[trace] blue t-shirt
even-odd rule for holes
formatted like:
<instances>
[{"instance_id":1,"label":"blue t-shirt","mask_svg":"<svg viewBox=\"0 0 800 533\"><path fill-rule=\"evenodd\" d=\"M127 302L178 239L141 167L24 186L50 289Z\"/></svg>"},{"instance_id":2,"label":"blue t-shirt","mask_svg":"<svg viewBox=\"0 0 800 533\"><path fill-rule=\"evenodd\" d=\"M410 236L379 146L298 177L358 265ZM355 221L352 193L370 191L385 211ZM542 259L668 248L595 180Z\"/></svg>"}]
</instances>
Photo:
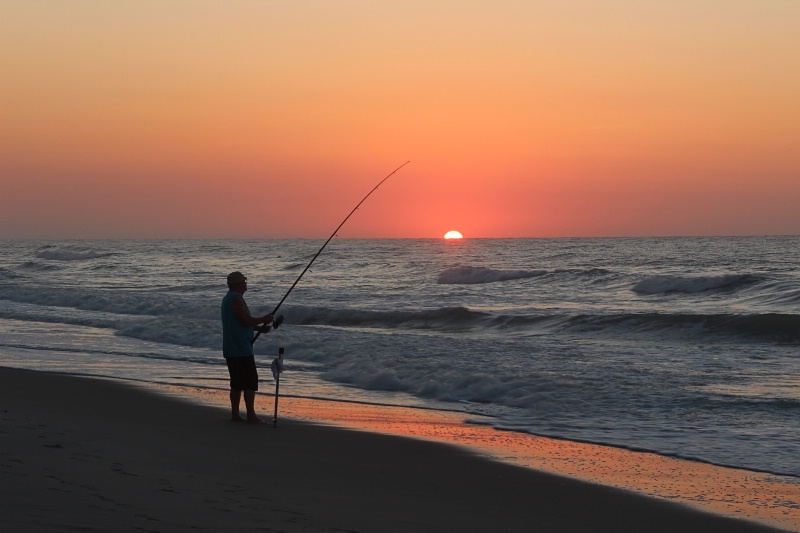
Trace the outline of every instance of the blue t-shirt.
<instances>
[{"instance_id":1,"label":"blue t-shirt","mask_svg":"<svg viewBox=\"0 0 800 533\"><path fill-rule=\"evenodd\" d=\"M223 357L234 357L250 356L254 355L252 341L254 330L252 326L243 325L236 316L233 311L233 301L238 297L243 297L240 293L230 289L222 301L221 312L223 335Z\"/></svg>"}]
</instances>

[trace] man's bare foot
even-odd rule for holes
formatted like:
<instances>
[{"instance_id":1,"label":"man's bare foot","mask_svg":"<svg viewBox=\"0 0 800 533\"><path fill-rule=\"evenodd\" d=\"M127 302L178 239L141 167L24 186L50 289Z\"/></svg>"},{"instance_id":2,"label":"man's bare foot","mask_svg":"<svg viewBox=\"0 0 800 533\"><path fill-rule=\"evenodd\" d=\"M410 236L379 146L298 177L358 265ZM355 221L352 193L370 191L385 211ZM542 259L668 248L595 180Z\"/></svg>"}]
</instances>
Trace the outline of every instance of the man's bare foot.
<instances>
[{"instance_id":1,"label":"man's bare foot","mask_svg":"<svg viewBox=\"0 0 800 533\"><path fill-rule=\"evenodd\" d=\"M231 420L235 422L243 422L246 420L239 415L237 414L232 416Z\"/></svg>"},{"instance_id":2,"label":"man's bare foot","mask_svg":"<svg viewBox=\"0 0 800 533\"><path fill-rule=\"evenodd\" d=\"M261 419L256 416L248 416L247 421L248 424L263 424L265 423Z\"/></svg>"}]
</instances>

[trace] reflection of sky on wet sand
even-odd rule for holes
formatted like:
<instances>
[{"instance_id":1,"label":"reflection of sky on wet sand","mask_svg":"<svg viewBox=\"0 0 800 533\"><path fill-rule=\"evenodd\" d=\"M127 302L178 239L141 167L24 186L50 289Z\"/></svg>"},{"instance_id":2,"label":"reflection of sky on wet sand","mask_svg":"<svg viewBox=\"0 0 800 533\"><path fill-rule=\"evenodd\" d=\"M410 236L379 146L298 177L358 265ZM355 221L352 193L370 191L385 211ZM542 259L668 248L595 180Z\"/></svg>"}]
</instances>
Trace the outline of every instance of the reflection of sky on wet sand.
<instances>
[{"instance_id":1,"label":"reflection of sky on wet sand","mask_svg":"<svg viewBox=\"0 0 800 533\"><path fill-rule=\"evenodd\" d=\"M509 431L498 431L479 423L467 423L463 414L452 412L318 400L281 396L279 400L278 427L284 418L322 422L327 424L464 446L480 454L514 464L629 490L694 506L707 511L760 522L786 529L800 530L800 479L722 467L652 454L590 444L546 438ZM173 394L202 398L203 403L226 407L227 394L222 391L174 389ZM263 390L258 400L259 411L272 418L274 405L272 391Z\"/></svg>"}]
</instances>

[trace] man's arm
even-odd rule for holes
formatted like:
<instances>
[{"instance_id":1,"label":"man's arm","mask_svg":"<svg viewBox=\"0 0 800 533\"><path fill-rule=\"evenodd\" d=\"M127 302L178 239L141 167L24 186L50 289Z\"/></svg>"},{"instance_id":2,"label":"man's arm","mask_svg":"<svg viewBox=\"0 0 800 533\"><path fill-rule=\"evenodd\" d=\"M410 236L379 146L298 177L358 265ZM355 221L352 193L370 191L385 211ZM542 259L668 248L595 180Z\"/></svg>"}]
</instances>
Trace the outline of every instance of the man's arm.
<instances>
[{"instance_id":1,"label":"man's arm","mask_svg":"<svg viewBox=\"0 0 800 533\"><path fill-rule=\"evenodd\" d=\"M244 300L243 297L239 296L232 301L232 309L236 317L243 325L250 326L256 326L260 324L267 324L273 321L273 316L269 314L259 317L252 317Z\"/></svg>"}]
</instances>

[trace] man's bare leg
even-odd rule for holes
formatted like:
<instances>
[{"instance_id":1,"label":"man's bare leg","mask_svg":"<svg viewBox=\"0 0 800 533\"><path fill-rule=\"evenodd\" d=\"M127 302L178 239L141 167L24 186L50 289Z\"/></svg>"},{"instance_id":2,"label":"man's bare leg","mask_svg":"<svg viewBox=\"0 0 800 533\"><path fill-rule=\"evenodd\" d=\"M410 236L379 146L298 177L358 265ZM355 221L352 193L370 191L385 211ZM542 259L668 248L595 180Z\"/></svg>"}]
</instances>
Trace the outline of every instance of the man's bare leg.
<instances>
[{"instance_id":1,"label":"man's bare leg","mask_svg":"<svg viewBox=\"0 0 800 533\"><path fill-rule=\"evenodd\" d=\"M231 419L234 421L244 421L244 419L240 416L239 409L241 395L242 391L234 389L231 389L230 394L231 406L232 414Z\"/></svg>"},{"instance_id":2,"label":"man's bare leg","mask_svg":"<svg viewBox=\"0 0 800 533\"><path fill-rule=\"evenodd\" d=\"M247 423L261 424L264 422L259 418L258 418L255 412L254 404L255 398L255 390L245 390L244 395L245 403L247 411Z\"/></svg>"}]
</instances>

